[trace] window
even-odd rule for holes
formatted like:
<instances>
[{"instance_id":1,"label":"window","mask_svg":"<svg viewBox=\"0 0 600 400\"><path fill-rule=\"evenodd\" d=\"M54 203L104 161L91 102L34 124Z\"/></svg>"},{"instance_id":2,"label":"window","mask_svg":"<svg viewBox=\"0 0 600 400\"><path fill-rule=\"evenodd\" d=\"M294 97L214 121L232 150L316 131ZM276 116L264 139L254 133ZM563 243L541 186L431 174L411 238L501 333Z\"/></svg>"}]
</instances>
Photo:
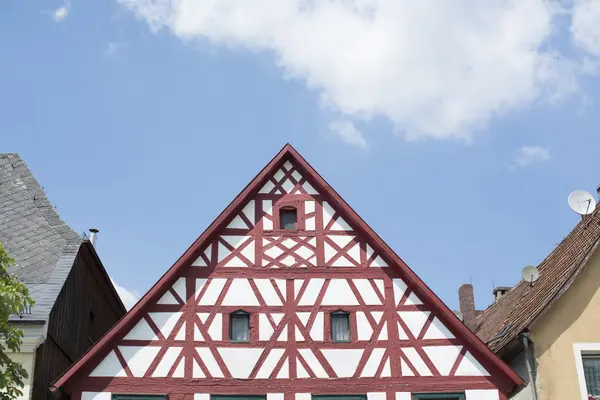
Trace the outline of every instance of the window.
<instances>
[{"instance_id":1,"label":"window","mask_svg":"<svg viewBox=\"0 0 600 400\"><path fill-rule=\"evenodd\" d=\"M366 395L354 395L350 394L348 395L314 395L312 396L312 400L367 400Z\"/></svg>"},{"instance_id":2,"label":"window","mask_svg":"<svg viewBox=\"0 0 600 400\"><path fill-rule=\"evenodd\" d=\"M583 400L594 399L600 399L600 343L574 343L573 345L579 384L581 399Z\"/></svg>"},{"instance_id":3,"label":"window","mask_svg":"<svg viewBox=\"0 0 600 400\"><path fill-rule=\"evenodd\" d=\"M600 354L583 354L582 357L582 362L586 386L587 394L596 398L600 398Z\"/></svg>"},{"instance_id":4,"label":"window","mask_svg":"<svg viewBox=\"0 0 600 400\"><path fill-rule=\"evenodd\" d=\"M465 400L465 395L462 393L423 393L421 394L413 394L412 397L413 400Z\"/></svg>"},{"instance_id":5,"label":"window","mask_svg":"<svg viewBox=\"0 0 600 400\"><path fill-rule=\"evenodd\" d=\"M279 213L280 221L280 229L289 230L297 230L297 210L291 207L281 208Z\"/></svg>"},{"instance_id":6,"label":"window","mask_svg":"<svg viewBox=\"0 0 600 400\"><path fill-rule=\"evenodd\" d=\"M331 335L332 341L337 342L347 342L351 340L350 327L350 317L349 313L340 310L331 313Z\"/></svg>"},{"instance_id":7,"label":"window","mask_svg":"<svg viewBox=\"0 0 600 400\"><path fill-rule=\"evenodd\" d=\"M113 395L111 400L167 400L167 396L165 395Z\"/></svg>"},{"instance_id":8,"label":"window","mask_svg":"<svg viewBox=\"0 0 600 400\"><path fill-rule=\"evenodd\" d=\"M230 334L230 341L235 342L249 342L249 313L239 310L230 314L230 324L229 328Z\"/></svg>"},{"instance_id":9,"label":"window","mask_svg":"<svg viewBox=\"0 0 600 400\"><path fill-rule=\"evenodd\" d=\"M211 400L265 400L265 396L255 395L211 395Z\"/></svg>"}]
</instances>

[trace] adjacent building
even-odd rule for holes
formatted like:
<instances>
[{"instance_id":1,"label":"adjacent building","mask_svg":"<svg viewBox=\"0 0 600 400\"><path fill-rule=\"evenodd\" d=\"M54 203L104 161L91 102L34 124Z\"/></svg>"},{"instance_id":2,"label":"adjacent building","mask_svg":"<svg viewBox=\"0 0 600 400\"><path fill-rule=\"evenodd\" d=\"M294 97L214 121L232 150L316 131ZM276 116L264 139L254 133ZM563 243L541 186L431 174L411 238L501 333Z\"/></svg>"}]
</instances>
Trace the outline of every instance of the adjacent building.
<instances>
[{"instance_id":1,"label":"adjacent building","mask_svg":"<svg viewBox=\"0 0 600 400\"><path fill-rule=\"evenodd\" d=\"M513 288L501 288L495 294L495 302L486 310L477 316L474 309L472 287L467 284L460 288L459 295L463 319L492 350L513 367L528 384L514 399L553 400L557 399L584 400L600 397L600 252L598 248L600 240L600 205L593 214L583 218L570 233L539 266L539 279L532 283L523 280Z\"/></svg>"},{"instance_id":2,"label":"adjacent building","mask_svg":"<svg viewBox=\"0 0 600 400\"><path fill-rule=\"evenodd\" d=\"M29 376L21 399L51 399L50 384L89 349L98 339L124 315L126 311L109 278L92 244L63 222L28 168L18 154L0 154L0 239L8 253L16 261L8 272L15 273L27 285L36 304L22 315L12 316L10 323L25 331L21 352L9 355L27 369Z\"/></svg>"},{"instance_id":3,"label":"adjacent building","mask_svg":"<svg viewBox=\"0 0 600 400\"><path fill-rule=\"evenodd\" d=\"M522 380L470 331L289 144L285 146L233 201L125 317L54 383L55 396L76 400L339 400L505 400L522 385Z\"/></svg>"}]
</instances>

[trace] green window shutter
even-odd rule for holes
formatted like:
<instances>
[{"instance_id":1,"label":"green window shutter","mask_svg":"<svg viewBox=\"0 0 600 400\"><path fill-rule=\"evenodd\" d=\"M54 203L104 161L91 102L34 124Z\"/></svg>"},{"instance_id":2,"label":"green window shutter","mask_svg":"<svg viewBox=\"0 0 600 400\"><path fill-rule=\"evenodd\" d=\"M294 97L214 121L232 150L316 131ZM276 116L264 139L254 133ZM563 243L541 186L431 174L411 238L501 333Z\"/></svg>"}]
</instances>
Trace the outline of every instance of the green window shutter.
<instances>
[{"instance_id":1,"label":"green window shutter","mask_svg":"<svg viewBox=\"0 0 600 400\"><path fill-rule=\"evenodd\" d=\"M129 395L112 395L112 399L115 400L167 400L167 396L165 395L133 395L127 394Z\"/></svg>"},{"instance_id":2,"label":"green window shutter","mask_svg":"<svg viewBox=\"0 0 600 400\"><path fill-rule=\"evenodd\" d=\"M265 400L266 397L261 395L211 395L211 400Z\"/></svg>"},{"instance_id":3,"label":"green window shutter","mask_svg":"<svg viewBox=\"0 0 600 400\"><path fill-rule=\"evenodd\" d=\"M465 396L464 393L415 393L411 395L413 400L465 400Z\"/></svg>"},{"instance_id":4,"label":"green window shutter","mask_svg":"<svg viewBox=\"0 0 600 400\"><path fill-rule=\"evenodd\" d=\"M366 395L354 395L350 394L348 395L314 395L312 396L312 400L366 400Z\"/></svg>"}]
</instances>

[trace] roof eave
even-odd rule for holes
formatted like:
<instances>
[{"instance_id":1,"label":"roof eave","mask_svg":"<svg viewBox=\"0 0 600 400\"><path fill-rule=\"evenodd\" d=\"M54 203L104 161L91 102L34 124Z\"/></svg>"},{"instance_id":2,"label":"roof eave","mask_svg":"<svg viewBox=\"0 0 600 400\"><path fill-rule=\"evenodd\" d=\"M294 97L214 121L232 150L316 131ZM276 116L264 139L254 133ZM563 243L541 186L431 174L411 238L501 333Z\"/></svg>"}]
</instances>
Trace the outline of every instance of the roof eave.
<instances>
[{"instance_id":1,"label":"roof eave","mask_svg":"<svg viewBox=\"0 0 600 400\"><path fill-rule=\"evenodd\" d=\"M117 292L106 270L97 253L93 244L88 240L83 240L82 244L90 253L94 259L94 263L100 273L110 288L112 296L116 299L118 304L121 310L124 315L127 311L125 306Z\"/></svg>"},{"instance_id":2,"label":"roof eave","mask_svg":"<svg viewBox=\"0 0 600 400\"><path fill-rule=\"evenodd\" d=\"M576 268L554 296L550 300L537 314L533 316L531 320L523 331L530 331L533 327L550 309L562 296L572 285L581 272L584 270L590 259L597 249L600 244L600 238L598 238L592 247L588 251L582 260Z\"/></svg>"}]
</instances>

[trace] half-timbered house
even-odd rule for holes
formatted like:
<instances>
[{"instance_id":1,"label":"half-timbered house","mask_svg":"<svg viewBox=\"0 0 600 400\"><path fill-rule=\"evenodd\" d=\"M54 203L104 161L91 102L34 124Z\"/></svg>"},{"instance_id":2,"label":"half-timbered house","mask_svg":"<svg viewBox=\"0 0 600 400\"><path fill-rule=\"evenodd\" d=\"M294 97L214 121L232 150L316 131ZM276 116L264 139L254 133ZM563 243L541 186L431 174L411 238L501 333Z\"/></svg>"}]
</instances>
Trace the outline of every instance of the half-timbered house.
<instances>
[{"instance_id":1,"label":"half-timbered house","mask_svg":"<svg viewBox=\"0 0 600 400\"><path fill-rule=\"evenodd\" d=\"M284 147L120 322L55 383L55 391L74 400L163 400L330 400L335 399L372 400L442 399L447 400L503 400L523 383L520 378L492 353L375 233L289 144Z\"/></svg>"}]
</instances>

